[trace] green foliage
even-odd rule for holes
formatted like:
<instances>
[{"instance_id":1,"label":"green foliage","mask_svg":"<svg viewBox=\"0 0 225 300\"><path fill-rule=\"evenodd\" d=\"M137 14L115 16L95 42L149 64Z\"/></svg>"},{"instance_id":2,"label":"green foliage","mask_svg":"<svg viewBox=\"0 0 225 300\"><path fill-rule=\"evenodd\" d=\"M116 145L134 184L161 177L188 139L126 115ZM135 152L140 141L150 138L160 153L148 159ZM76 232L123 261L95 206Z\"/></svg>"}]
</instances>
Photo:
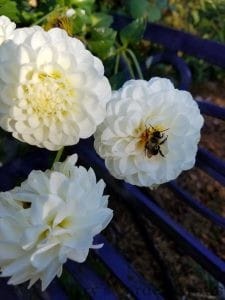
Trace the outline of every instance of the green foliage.
<instances>
[{"instance_id":1,"label":"green foliage","mask_svg":"<svg viewBox=\"0 0 225 300\"><path fill-rule=\"evenodd\" d=\"M91 32L91 37L89 41L88 40L88 45L91 51L95 54L99 56L100 58L105 59L110 56L114 54L115 50L115 49L114 45L116 36L116 32L110 28L104 27L95 27Z\"/></svg>"},{"instance_id":2,"label":"green foliage","mask_svg":"<svg viewBox=\"0 0 225 300\"><path fill-rule=\"evenodd\" d=\"M127 46L128 45L134 43L136 43L142 39L144 31L146 26L146 21L145 23L144 19L137 19L133 21L121 30L120 35L120 39L123 45Z\"/></svg>"},{"instance_id":3,"label":"green foliage","mask_svg":"<svg viewBox=\"0 0 225 300\"><path fill-rule=\"evenodd\" d=\"M73 35L81 35L87 31L87 25L88 27L91 23L90 16L82 9L81 8L77 8L75 11L75 14L71 19L73 30Z\"/></svg>"},{"instance_id":4,"label":"green foliage","mask_svg":"<svg viewBox=\"0 0 225 300\"><path fill-rule=\"evenodd\" d=\"M91 15L91 18L92 26L101 27L108 27L112 24L113 20L113 17L104 13L100 12L96 12Z\"/></svg>"},{"instance_id":5,"label":"green foliage","mask_svg":"<svg viewBox=\"0 0 225 300\"><path fill-rule=\"evenodd\" d=\"M143 18L141 17L147 16L149 6L149 2L146 0L129 0L127 1L126 2L126 6L130 15L134 18Z\"/></svg>"},{"instance_id":6,"label":"green foliage","mask_svg":"<svg viewBox=\"0 0 225 300\"><path fill-rule=\"evenodd\" d=\"M20 21L19 20L19 12L17 4L15 1L7 0L0 0L0 15L4 15L8 17L12 20L16 22Z\"/></svg>"},{"instance_id":7,"label":"green foliage","mask_svg":"<svg viewBox=\"0 0 225 300\"><path fill-rule=\"evenodd\" d=\"M68 1L71 2L66 6L71 7L78 8L86 10L87 13L90 13L93 9L93 5L94 7L95 0L72 0Z\"/></svg>"},{"instance_id":8,"label":"green foliage","mask_svg":"<svg viewBox=\"0 0 225 300\"><path fill-rule=\"evenodd\" d=\"M193 1L179 0L169 0L170 7L173 7L173 9L168 10L166 15L164 16L162 20L165 24L191 33L207 39L215 40L222 43L225 43L225 0L197 0ZM205 62L195 58L188 57L186 61L190 65L193 72L193 77L194 81L199 82L206 80L218 80L224 79L225 71L215 66L210 65Z\"/></svg>"},{"instance_id":9,"label":"green foliage","mask_svg":"<svg viewBox=\"0 0 225 300\"><path fill-rule=\"evenodd\" d=\"M167 6L167 0L147 1L149 0L129 0L127 1L126 2L126 6L129 13L133 18L146 18L148 21L153 22L158 21L161 19L162 15L161 11L165 9Z\"/></svg>"},{"instance_id":10,"label":"green foliage","mask_svg":"<svg viewBox=\"0 0 225 300\"><path fill-rule=\"evenodd\" d=\"M161 11L159 6L155 4L151 4L149 5L148 20L151 22L155 22L161 19Z\"/></svg>"},{"instance_id":11,"label":"green foliage","mask_svg":"<svg viewBox=\"0 0 225 300\"><path fill-rule=\"evenodd\" d=\"M209 39L214 39L220 42L225 42L225 2L222 0L197 0L193 1L179 0L100 0L42 0L37 1L37 7L31 6L27 0L0 0L0 14L8 16L12 20L16 22L18 26L27 26L35 24L43 25L46 30L56 26L60 27L67 31L69 35L75 36L84 42L89 49L103 60L107 62L109 58L113 58L111 64L114 65L116 60L116 56L123 54L119 51L125 51L127 47L131 48L138 56L139 61L143 59L146 52L141 46L143 39L143 35L147 21L154 22L161 22L179 29L182 29ZM208 80L214 77L218 79L222 79L225 72L213 66L207 64L194 58L186 57L186 60L193 70L194 80L201 81L205 78ZM134 20L121 30L117 32L110 27L114 19L110 14L112 10L131 16ZM114 71L111 69L110 74L113 85L118 87L118 83L124 74L119 70L120 75L116 76L112 75ZM76 13L71 17L66 17L66 10L72 7Z\"/></svg>"}]
</instances>

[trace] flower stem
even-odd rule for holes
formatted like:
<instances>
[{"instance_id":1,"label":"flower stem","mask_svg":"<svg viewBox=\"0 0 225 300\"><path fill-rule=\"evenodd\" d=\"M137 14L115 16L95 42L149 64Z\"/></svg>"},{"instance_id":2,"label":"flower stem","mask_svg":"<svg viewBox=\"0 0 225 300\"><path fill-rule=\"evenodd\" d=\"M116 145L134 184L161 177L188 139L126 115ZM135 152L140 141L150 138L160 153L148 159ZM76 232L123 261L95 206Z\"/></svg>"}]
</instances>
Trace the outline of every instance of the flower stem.
<instances>
[{"instance_id":1,"label":"flower stem","mask_svg":"<svg viewBox=\"0 0 225 300\"><path fill-rule=\"evenodd\" d=\"M59 149L54 160L53 165L57 162L59 162L60 159L62 155L64 148L63 146L60 150Z\"/></svg>"},{"instance_id":2,"label":"flower stem","mask_svg":"<svg viewBox=\"0 0 225 300\"><path fill-rule=\"evenodd\" d=\"M116 57L115 66L114 70L114 74L117 74L119 69L120 56L119 52Z\"/></svg>"},{"instance_id":3,"label":"flower stem","mask_svg":"<svg viewBox=\"0 0 225 300\"><path fill-rule=\"evenodd\" d=\"M129 72L132 78L135 79L135 75L131 64L129 59L126 54L126 52L123 52L122 55L124 59L125 60L129 70Z\"/></svg>"},{"instance_id":4,"label":"flower stem","mask_svg":"<svg viewBox=\"0 0 225 300\"><path fill-rule=\"evenodd\" d=\"M46 14L42 17L34 22L33 22L32 26L37 25L38 25L48 18L52 13L52 11Z\"/></svg>"},{"instance_id":5,"label":"flower stem","mask_svg":"<svg viewBox=\"0 0 225 300\"><path fill-rule=\"evenodd\" d=\"M136 69L139 77L140 79L144 79L142 71L140 67L140 65L136 57L136 56L132 50L127 48L126 51L130 56L132 59Z\"/></svg>"}]
</instances>

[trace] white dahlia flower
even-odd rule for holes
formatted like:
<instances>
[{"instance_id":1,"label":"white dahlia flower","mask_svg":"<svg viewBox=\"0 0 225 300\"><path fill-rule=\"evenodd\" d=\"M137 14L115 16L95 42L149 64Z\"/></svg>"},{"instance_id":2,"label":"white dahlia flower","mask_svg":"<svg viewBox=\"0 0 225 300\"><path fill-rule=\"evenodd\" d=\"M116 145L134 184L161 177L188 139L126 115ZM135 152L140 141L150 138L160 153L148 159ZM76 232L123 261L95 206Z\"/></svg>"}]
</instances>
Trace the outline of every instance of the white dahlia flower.
<instances>
[{"instance_id":1,"label":"white dahlia flower","mask_svg":"<svg viewBox=\"0 0 225 300\"><path fill-rule=\"evenodd\" d=\"M16 24L9 19L8 17L4 16L0 16L0 45L6 40L10 38L11 35L16 27Z\"/></svg>"},{"instance_id":2,"label":"white dahlia flower","mask_svg":"<svg viewBox=\"0 0 225 300\"><path fill-rule=\"evenodd\" d=\"M7 131L12 132L14 137L24 142L51 150L58 150L63 146L75 144L82 138L87 138L95 132L97 126L104 120L106 112L106 104L111 96L111 89L108 81L104 75L104 68L101 61L90 53L78 39L69 37L63 29L55 28L46 32L39 26L28 28L16 29L9 39L0 48L0 106L0 126Z\"/></svg>"},{"instance_id":3,"label":"white dahlia flower","mask_svg":"<svg viewBox=\"0 0 225 300\"><path fill-rule=\"evenodd\" d=\"M113 93L111 101L107 104L107 116L105 120L99 127L95 134L95 148L101 157L105 159L106 166L113 176L119 179L123 179L132 184L140 186L154 187L160 184L174 179L184 170L192 168L195 162L197 147L200 137L200 130L203 124L203 119L199 112L199 108L189 92L177 90L168 79L164 79L155 77L149 81L141 80L131 80L125 83L121 89Z\"/></svg>"},{"instance_id":4,"label":"white dahlia flower","mask_svg":"<svg viewBox=\"0 0 225 300\"><path fill-rule=\"evenodd\" d=\"M103 196L103 191L106 184L101 180L96 184L96 178L92 169L86 170L84 167L73 166L77 159L77 155L72 155L63 163L56 163L53 170L41 171L32 171L26 181L19 187L17 187L10 191L0 193L0 268L2 277L11 277L8 282L10 284L19 284L24 282L30 280L29 286L33 285L39 278L42 282L42 290L46 289L55 276L60 276L62 271L62 265L69 259L79 262L83 262L86 258L90 248L98 248L103 245L93 245L93 237L105 228L112 218L112 210L107 208L108 200L108 196Z\"/></svg>"}]
</instances>

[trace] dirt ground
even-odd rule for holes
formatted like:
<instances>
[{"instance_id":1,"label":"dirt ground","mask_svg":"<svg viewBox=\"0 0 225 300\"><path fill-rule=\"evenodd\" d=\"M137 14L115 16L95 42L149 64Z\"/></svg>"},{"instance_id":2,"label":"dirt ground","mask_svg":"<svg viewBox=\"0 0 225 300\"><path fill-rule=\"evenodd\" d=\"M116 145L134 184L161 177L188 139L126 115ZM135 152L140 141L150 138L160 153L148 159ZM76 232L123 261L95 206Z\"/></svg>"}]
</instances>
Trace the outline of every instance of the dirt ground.
<instances>
[{"instance_id":1,"label":"dirt ground","mask_svg":"<svg viewBox=\"0 0 225 300\"><path fill-rule=\"evenodd\" d=\"M112 225L106 233L111 242L116 245L139 272L161 292L165 295L166 299L189 299L217 299L218 289L216 280L205 271L195 262L190 258L183 254L177 247L175 243L168 238L150 221L143 218L141 219L147 231L147 235L153 240L156 250L161 258L149 251L143 237L140 233L133 214L121 199L112 199L110 203L114 210L115 214ZM173 192L167 187L163 185L156 190L149 192L154 198L173 218L196 236L206 245L218 255L225 260L225 235L223 230L195 212L180 200L174 196ZM198 200L214 211L225 217L225 188L209 176L196 167L191 170L183 173L178 179L178 184L192 193ZM220 157L225 160L225 125L224 121L219 120L204 116L205 122L202 132L202 136L200 144ZM201 86L193 87L192 94L197 98L217 104L225 107L225 89L222 88L225 84L207 83ZM122 299L133 299L114 279L110 279L113 285L117 284ZM172 286L166 285L163 276L167 273ZM163 261L159 260L163 257Z\"/></svg>"}]
</instances>

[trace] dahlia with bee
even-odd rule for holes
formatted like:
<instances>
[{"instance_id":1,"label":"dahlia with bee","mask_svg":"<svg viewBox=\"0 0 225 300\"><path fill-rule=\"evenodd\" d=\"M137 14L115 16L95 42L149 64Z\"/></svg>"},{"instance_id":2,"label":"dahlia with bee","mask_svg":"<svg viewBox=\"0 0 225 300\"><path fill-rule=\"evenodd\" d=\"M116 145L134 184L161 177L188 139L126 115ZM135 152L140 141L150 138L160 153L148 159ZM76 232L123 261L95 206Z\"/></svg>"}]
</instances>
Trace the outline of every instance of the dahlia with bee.
<instances>
[{"instance_id":1,"label":"dahlia with bee","mask_svg":"<svg viewBox=\"0 0 225 300\"><path fill-rule=\"evenodd\" d=\"M123 179L129 183L140 186L144 186L152 188L158 185L174 179L184 170L188 170L194 166L198 143L200 139L200 131L203 124L203 118L196 103L189 92L177 90L174 87L170 80L156 77L149 81L141 80L131 80L125 83L121 89L114 92L110 101L107 106L107 116L103 123L99 126L95 134L95 148L99 155L105 159L106 166L112 175L119 179Z\"/></svg>"}]
</instances>

